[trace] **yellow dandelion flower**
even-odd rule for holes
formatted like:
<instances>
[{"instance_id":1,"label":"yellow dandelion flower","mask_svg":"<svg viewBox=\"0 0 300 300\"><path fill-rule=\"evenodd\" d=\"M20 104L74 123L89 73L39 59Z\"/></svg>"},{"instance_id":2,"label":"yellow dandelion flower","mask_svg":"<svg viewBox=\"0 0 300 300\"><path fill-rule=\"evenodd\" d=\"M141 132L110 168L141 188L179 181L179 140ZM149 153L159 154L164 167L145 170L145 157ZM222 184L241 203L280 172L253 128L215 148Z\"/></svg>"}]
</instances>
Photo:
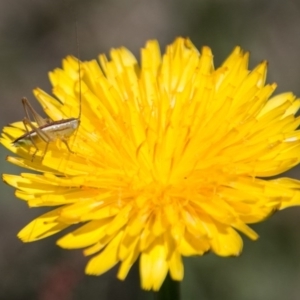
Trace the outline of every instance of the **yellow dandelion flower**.
<instances>
[{"instance_id":1,"label":"yellow dandelion flower","mask_svg":"<svg viewBox=\"0 0 300 300\"><path fill-rule=\"evenodd\" d=\"M75 58L67 57L63 62L63 68L49 73L55 99L38 88L33 91L48 116L55 121L78 116L81 109L80 126L66 139L71 151L60 137L48 143L35 136L36 146L28 143L13 146L12 142L26 132L21 121L3 129L1 143L18 156L8 158L8 162L40 172L38 174L4 175L4 181L16 188L16 196L26 201L30 207L47 206L57 207L28 224L18 235L23 242L31 242L54 234L74 224L83 224L79 228L59 239L57 244L66 249L84 248L84 255L93 255L86 267L86 274L100 275L120 262L117 278L124 280L135 261L139 258L141 283L144 289L158 290L169 272L172 279L180 282L184 274L182 256L202 255L209 250L220 256L238 256L242 249L241 232L253 240L259 237L247 224L261 221L277 210L300 204L300 182L289 178L263 179L281 173L298 164L300 156L300 118L295 116L300 104L292 93L286 93L270 98L277 84L265 84L267 63L263 62L250 72L248 68L248 53L236 47L220 68L214 69L212 51L205 46L200 54L189 39L177 38L161 57L158 41L149 41L141 51L141 65L126 48L112 49L108 60L103 54L99 56L100 65L94 60L79 64Z\"/></svg>"}]
</instances>

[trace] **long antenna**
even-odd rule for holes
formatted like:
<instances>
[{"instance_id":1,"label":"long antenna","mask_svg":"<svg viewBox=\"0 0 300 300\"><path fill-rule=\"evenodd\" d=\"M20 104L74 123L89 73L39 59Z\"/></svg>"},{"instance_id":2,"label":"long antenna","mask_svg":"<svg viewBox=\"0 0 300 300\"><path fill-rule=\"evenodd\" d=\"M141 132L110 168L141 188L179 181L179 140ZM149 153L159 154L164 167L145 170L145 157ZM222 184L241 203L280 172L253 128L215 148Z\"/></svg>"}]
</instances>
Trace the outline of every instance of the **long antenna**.
<instances>
[{"instance_id":1,"label":"long antenna","mask_svg":"<svg viewBox=\"0 0 300 300\"><path fill-rule=\"evenodd\" d=\"M82 92L81 79L81 70L80 53L79 44L78 27L78 21L76 12L75 8L75 4L73 7L73 12L75 20L75 34L76 38L77 54L78 67L79 89L79 113L78 117L79 121L81 117L81 96Z\"/></svg>"},{"instance_id":2,"label":"long antenna","mask_svg":"<svg viewBox=\"0 0 300 300\"><path fill-rule=\"evenodd\" d=\"M75 118L77 120L78 124L77 130L76 130L74 138L74 142L75 142L78 132L78 127L80 126L82 111L82 94L81 75L81 68L80 53L79 42L78 25L77 12L75 6L75 1L73 0L72 3L72 5L71 6L69 1L69 5L71 12L72 12L75 24L75 33L77 52L78 71L79 89L79 111L77 119Z\"/></svg>"},{"instance_id":3,"label":"long antenna","mask_svg":"<svg viewBox=\"0 0 300 300\"><path fill-rule=\"evenodd\" d=\"M77 47L76 52L77 50L76 56L77 54L78 70L79 88L79 110L78 119L80 122L81 116L81 106L82 108L81 99L82 90L81 79L81 70L80 53L79 42L78 27L78 23L77 12L75 6L75 2L77 1L72 0L70 1L65 2L68 6L73 16L75 25L75 29L76 47Z\"/></svg>"}]
</instances>

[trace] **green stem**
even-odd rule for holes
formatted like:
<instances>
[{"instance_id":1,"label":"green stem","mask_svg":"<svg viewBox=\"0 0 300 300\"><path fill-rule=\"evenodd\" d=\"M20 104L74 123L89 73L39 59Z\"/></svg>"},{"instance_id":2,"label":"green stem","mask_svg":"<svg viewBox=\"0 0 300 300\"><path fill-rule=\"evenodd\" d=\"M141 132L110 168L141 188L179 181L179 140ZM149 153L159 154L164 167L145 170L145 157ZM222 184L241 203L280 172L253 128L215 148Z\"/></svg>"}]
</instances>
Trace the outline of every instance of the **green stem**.
<instances>
[{"instance_id":1,"label":"green stem","mask_svg":"<svg viewBox=\"0 0 300 300\"><path fill-rule=\"evenodd\" d=\"M169 274L168 274L163 284L160 289L156 294L155 300L180 300L180 283L181 282L172 280Z\"/></svg>"}]
</instances>

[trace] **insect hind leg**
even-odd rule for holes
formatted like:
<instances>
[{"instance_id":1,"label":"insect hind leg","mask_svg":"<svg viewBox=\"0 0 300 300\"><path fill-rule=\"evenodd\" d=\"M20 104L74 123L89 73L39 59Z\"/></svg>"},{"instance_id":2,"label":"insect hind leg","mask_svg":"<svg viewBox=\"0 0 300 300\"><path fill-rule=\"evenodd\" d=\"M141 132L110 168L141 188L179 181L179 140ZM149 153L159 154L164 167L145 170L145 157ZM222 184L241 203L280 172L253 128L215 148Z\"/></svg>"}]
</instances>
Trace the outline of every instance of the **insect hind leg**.
<instances>
[{"instance_id":1,"label":"insect hind leg","mask_svg":"<svg viewBox=\"0 0 300 300\"><path fill-rule=\"evenodd\" d=\"M32 156L31 161L35 160L34 159L34 158L39 150L39 148L38 148L36 143L34 141L34 139L33 139L31 134L32 130L32 125L30 121L26 118L24 118L23 121L24 126L31 142L34 147L35 147L35 151ZM28 129L28 125L31 129L31 130Z\"/></svg>"},{"instance_id":2,"label":"insect hind leg","mask_svg":"<svg viewBox=\"0 0 300 300\"><path fill-rule=\"evenodd\" d=\"M25 118L23 119L23 123L27 132L27 134L31 142L35 148L36 149L32 157L31 161L33 161L34 158L39 150L40 150L34 140L32 136L32 133L35 132L38 137L46 143L46 146L44 150L44 154L42 158L42 160L43 160L48 149L49 144L53 139L53 137L52 137L46 133L40 128L39 128L32 124L32 123L29 119ZM31 131L27 128L29 127L31 130Z\"/></svg>"}]
</instances>

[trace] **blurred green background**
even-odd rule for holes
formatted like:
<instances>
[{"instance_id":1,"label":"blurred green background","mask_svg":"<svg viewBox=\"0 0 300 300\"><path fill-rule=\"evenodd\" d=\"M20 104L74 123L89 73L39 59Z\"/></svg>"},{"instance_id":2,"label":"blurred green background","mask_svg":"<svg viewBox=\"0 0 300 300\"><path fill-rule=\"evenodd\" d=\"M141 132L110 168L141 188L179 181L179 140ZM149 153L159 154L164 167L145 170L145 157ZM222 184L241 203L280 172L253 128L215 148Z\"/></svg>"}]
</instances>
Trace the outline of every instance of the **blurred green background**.
<instances>
[{"instance_id":1,"label":"blurred green background","mask_svg":"<svg viewBox=\"0 0 300 300\"><path fill-rule=\"evenodd\" d=\"M38 86L50 92L47 72L61 65L62 58L69 54L77 55L74 9L77 15L80 56L82 60L91 59L113 47L125 46L137 55L147 39L157 38L163 48L177 36L189 36L198 48L208 44L212 49L217 67L237 44L250 51L250 68L266 58L269 62L268 82L276 81L279 85L277 92L291 91L300 96L300 1L276 0L141 0L87 0L83 1L69 0L56 1L46 0L0 0L0 126L22 119L24 115L20 99L25 95L33 102L32 89ZM42 213L46 209L29 209L25 203L15 198L13 189L1 183L0 220L0 299L9 300L37 299L41 300L154 299L155 294L139 291L138 268L133 268L125 282L115 280L116 268L101 277L84 276L83 272L87 259L78 251L63 250L54 245L58 235L32 244L22 244L16 237L16 233L34 217ZM257 243L245 239L244 251L239 258L220 258L212 254L185 259L185 276L182 286L182 299L189 300L300 300L300 208L293 208L278 213L265 222L252 227L261 235ZM19 169L5 162L6 149L0 147L0 173L20 173ZM295 168L287 175L300 179L299 168Z\"/></svg>"}]
</instances>

